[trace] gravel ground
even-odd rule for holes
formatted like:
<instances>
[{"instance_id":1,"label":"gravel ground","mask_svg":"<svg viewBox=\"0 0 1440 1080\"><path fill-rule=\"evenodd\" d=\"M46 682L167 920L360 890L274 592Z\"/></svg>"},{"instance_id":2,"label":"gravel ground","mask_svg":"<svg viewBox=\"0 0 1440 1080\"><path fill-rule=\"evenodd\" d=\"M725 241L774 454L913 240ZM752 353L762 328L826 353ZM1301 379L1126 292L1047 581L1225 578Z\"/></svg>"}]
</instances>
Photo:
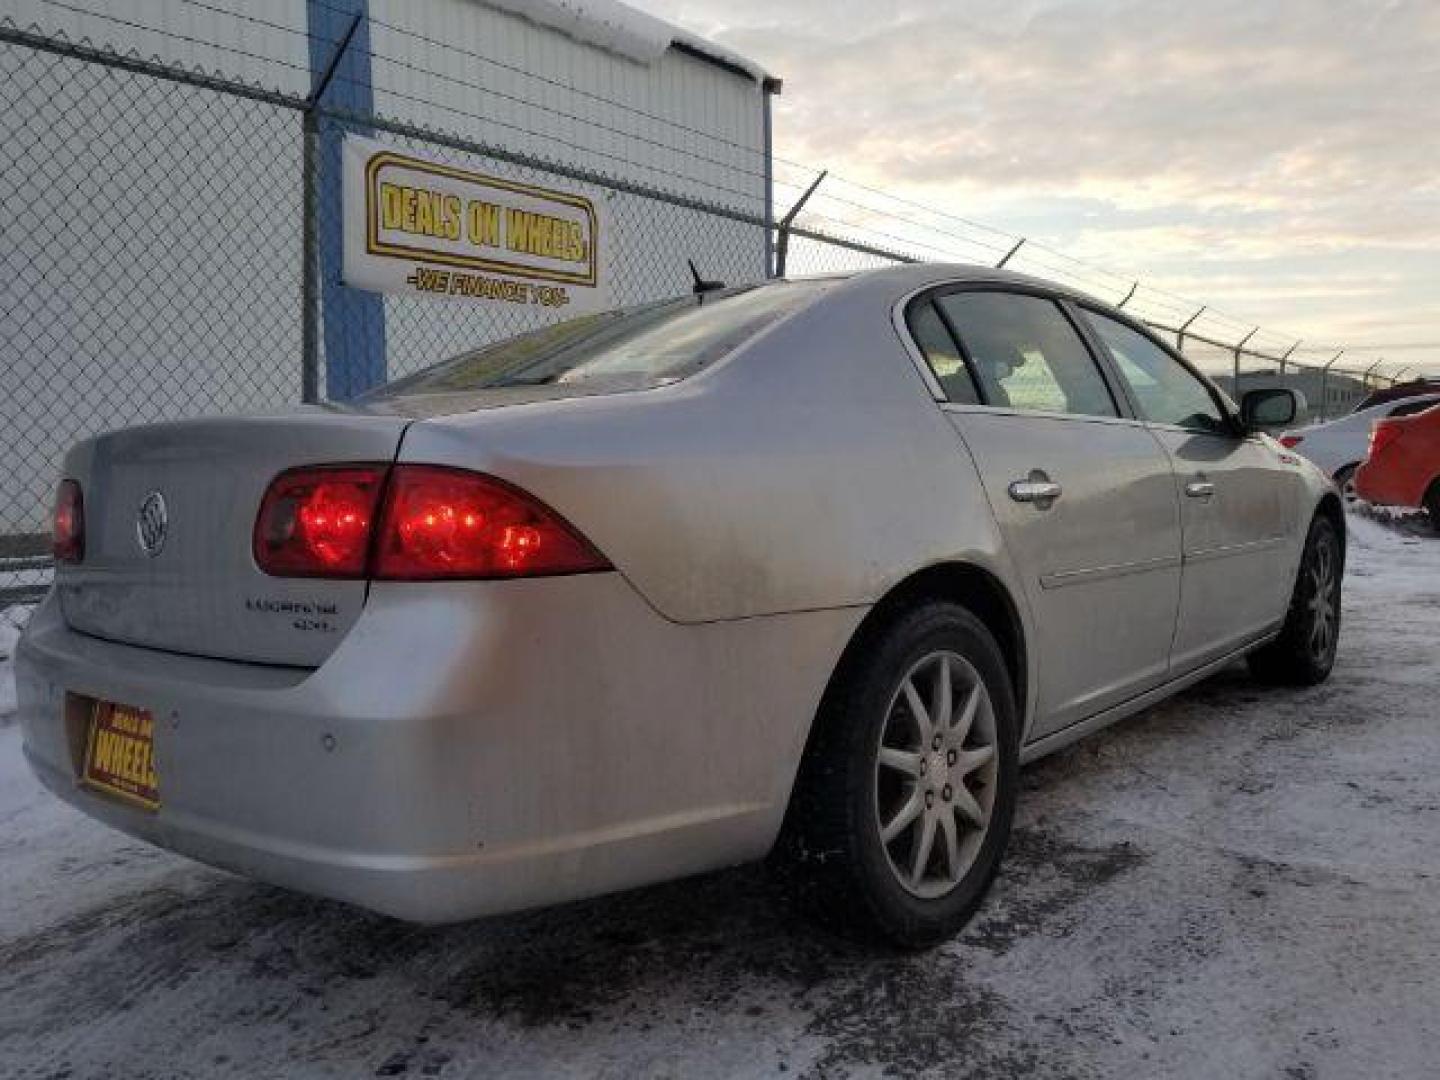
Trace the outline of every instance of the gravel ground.
<instances>
[{"instance_id":1,"label":"gravel ground","mask_svg":"<svg viewBox=\"0 0 1440 1080\"><path fill-rule=\"evenodd\" d=\"M7 1077L326 1076L720 1077L724 1076L1407 1077L1431 1076L1440 1053L1440 732L1440 542L1419 529L1356 518L1341 657L1329 684L1303 693L1257 687L1239 668L1025 771L1018 827L1005 870L975 923L956 941L926 956L896 957L838 940L785 909L760 871L745 869L549 911L437 930L415 928L234 878L132 842L63 807L40 790L20 761L18 729L0 726L0 1074Z\"/></svg>"}]
</instances>

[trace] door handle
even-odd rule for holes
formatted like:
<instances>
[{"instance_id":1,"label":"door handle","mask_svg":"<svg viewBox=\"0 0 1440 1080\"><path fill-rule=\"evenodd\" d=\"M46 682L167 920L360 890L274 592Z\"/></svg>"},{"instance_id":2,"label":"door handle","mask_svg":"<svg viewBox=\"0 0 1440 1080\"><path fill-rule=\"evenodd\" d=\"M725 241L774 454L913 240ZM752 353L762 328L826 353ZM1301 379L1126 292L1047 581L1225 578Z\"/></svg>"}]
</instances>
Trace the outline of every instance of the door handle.
<instances>
[{"instance_id":1,"label":"door handle","mask_svg":"<svg viewBox=\"0 0 1440 1080\"><path fill-rule=\"evenodd\" d=\"M1211 482L1204 480L1194 480L1186 484L1184 490L1187 497L1204 500L1209 500L1215 493L1215 485Z\"/></svg>"},{"instance_id":2,"label":"door handle","mask_svg":"<svg viewBox=\"0 0 1440 1080\"><path fill-rule=\"evenodd\" d=\"M1008 492L1012 500L1021 503L1035 503L1042 509L1046 508L1063 494L1062 486L1042 476L1033 474L1030 478L1023 480L1016 480L1009 485Z\"/></svg>"}]
</instances>

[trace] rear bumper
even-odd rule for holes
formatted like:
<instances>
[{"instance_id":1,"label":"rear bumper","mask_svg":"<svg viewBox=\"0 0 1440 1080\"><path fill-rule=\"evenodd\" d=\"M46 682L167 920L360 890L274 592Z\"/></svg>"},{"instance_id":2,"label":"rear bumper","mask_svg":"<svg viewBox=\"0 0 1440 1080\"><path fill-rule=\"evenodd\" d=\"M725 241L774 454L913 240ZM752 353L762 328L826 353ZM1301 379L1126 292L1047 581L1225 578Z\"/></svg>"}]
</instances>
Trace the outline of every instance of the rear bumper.
<instances>
[{"instance_id":1,"label":"rear bumper","mask_svg":"<svg viewBox=\"0 0 1440 1080\"><path fill-rule=\"evenodd\" d=\"M36 611L16 656L26 756L39 778L62 799L128 833L220 867L416 921L444 922L591 895L757 858L774 842L808 726L830 670L863 611L819 612L685 627L658 617L617 573L523 582L376 587L360 620L321 668L310 671L193 658L101 641L69 630L52 599ZM82 698L118 701L153 711L161 808L152 812L119 803L78 784L88 712Z\"/></svg>"},{"instance_id":2,"label":"rear bumper","mask_svg":"<svg viewBox=\"0 0 1440 1080\"><path fill-rule=\"evenodd\" d=\"M1355 478L1355 489L1358 497L1373 504L1408 507L1419 507L1422 503L1424 490L1406 475L1403 469L1383 466L1367 461L1358 468Z\"/></svg>"}]
</instances>

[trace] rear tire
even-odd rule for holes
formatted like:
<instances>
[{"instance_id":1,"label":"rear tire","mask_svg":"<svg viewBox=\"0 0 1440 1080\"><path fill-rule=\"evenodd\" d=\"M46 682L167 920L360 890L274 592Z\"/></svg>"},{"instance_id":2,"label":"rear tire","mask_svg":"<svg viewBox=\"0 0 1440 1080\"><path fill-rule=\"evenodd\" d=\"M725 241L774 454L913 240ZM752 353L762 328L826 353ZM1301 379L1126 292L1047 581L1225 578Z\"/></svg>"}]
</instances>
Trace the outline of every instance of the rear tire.
<instances>
[{"instance_id":1,"label":"rear tire","mask_svg":"<svg viewBox=\"0 0 1440 1080\"><path fill-rule=\"evenodd\" d=\"M976 910L997 872L1010 832L1017 790L1019 726L1014 692L1000 648L984 624L962 606L930 601L870 631L852 646L826 691L798 777L777 855L806 909L839 922L843 929L908 949L930 946L954 935Z\"/></svg>"},{"instance_id":2,"label":"rear tire","mask_svg":"<svg viewBox=\"0 0 1440 1080\"><path fill-rule=\"evenodd\" d=\"M1345 502L1349 503L1354 502L1358 498L1355 488L1355 477L1358 470L1358 464L1351 464L1343 467L1335 473L1333 479Z\"/></svg>"},{"instance_id":3,"label":"rear tire","mask_svg":"<svg viewBox=\"0 0 1440 1080\"><path fill-rule=\"evenodd\" d=\"M1320 513L1311 523L1286 619L1280 636L1248 657L1252 674L1262 681L1281 685L1310 686L1324 681L1332 670L1338 645L1341 617L1342 575L1342 551L1338 531L1328 517Z\"/></svg>"},{"instance_id":4,"label":"rear tire","mask_svg":"<svg viewBox=\"0 0 1440 1080\"><path fill-rule=\"evenodd\" d=\"M1428 515L1433 530L1440 534L1440 478L1437 478L1431 485L1424 498L1424 506Z\"/></svg>"}]
</instances>

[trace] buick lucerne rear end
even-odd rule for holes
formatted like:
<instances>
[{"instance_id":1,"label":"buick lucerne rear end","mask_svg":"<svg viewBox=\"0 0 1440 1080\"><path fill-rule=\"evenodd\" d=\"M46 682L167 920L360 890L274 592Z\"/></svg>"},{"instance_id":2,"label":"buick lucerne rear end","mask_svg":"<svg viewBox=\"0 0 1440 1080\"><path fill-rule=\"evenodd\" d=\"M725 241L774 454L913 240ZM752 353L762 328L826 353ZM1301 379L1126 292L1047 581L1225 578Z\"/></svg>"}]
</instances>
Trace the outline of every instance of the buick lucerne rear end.
<instances>
[{"instance_id":1,"label":"buick lucerne rear end","mask_svg":"<svg viewBox=\"0 0 1440 1080\"><path fill-rule=\"evenodd\" d=\"M65 458L55 504L56 585L31 620L16 655L26 756L54 793L121 830L218 866L417 921L449 921L582 897L776 855L813 906L905 946L926 945L954 932L983 900L1006 847L1021 765L1246 657L1261 678L1304 686L1327 677L1337 650L1345 538L1338 496L1327 477L1263 433L1294 420L1293 394L1263 390L1236 407L1145 328L1090 298L1000 270L914 265L837 278L730 288L571 320L447 360L346 405L132 428L81 442Z\"/></svg>"}]
</instances>

